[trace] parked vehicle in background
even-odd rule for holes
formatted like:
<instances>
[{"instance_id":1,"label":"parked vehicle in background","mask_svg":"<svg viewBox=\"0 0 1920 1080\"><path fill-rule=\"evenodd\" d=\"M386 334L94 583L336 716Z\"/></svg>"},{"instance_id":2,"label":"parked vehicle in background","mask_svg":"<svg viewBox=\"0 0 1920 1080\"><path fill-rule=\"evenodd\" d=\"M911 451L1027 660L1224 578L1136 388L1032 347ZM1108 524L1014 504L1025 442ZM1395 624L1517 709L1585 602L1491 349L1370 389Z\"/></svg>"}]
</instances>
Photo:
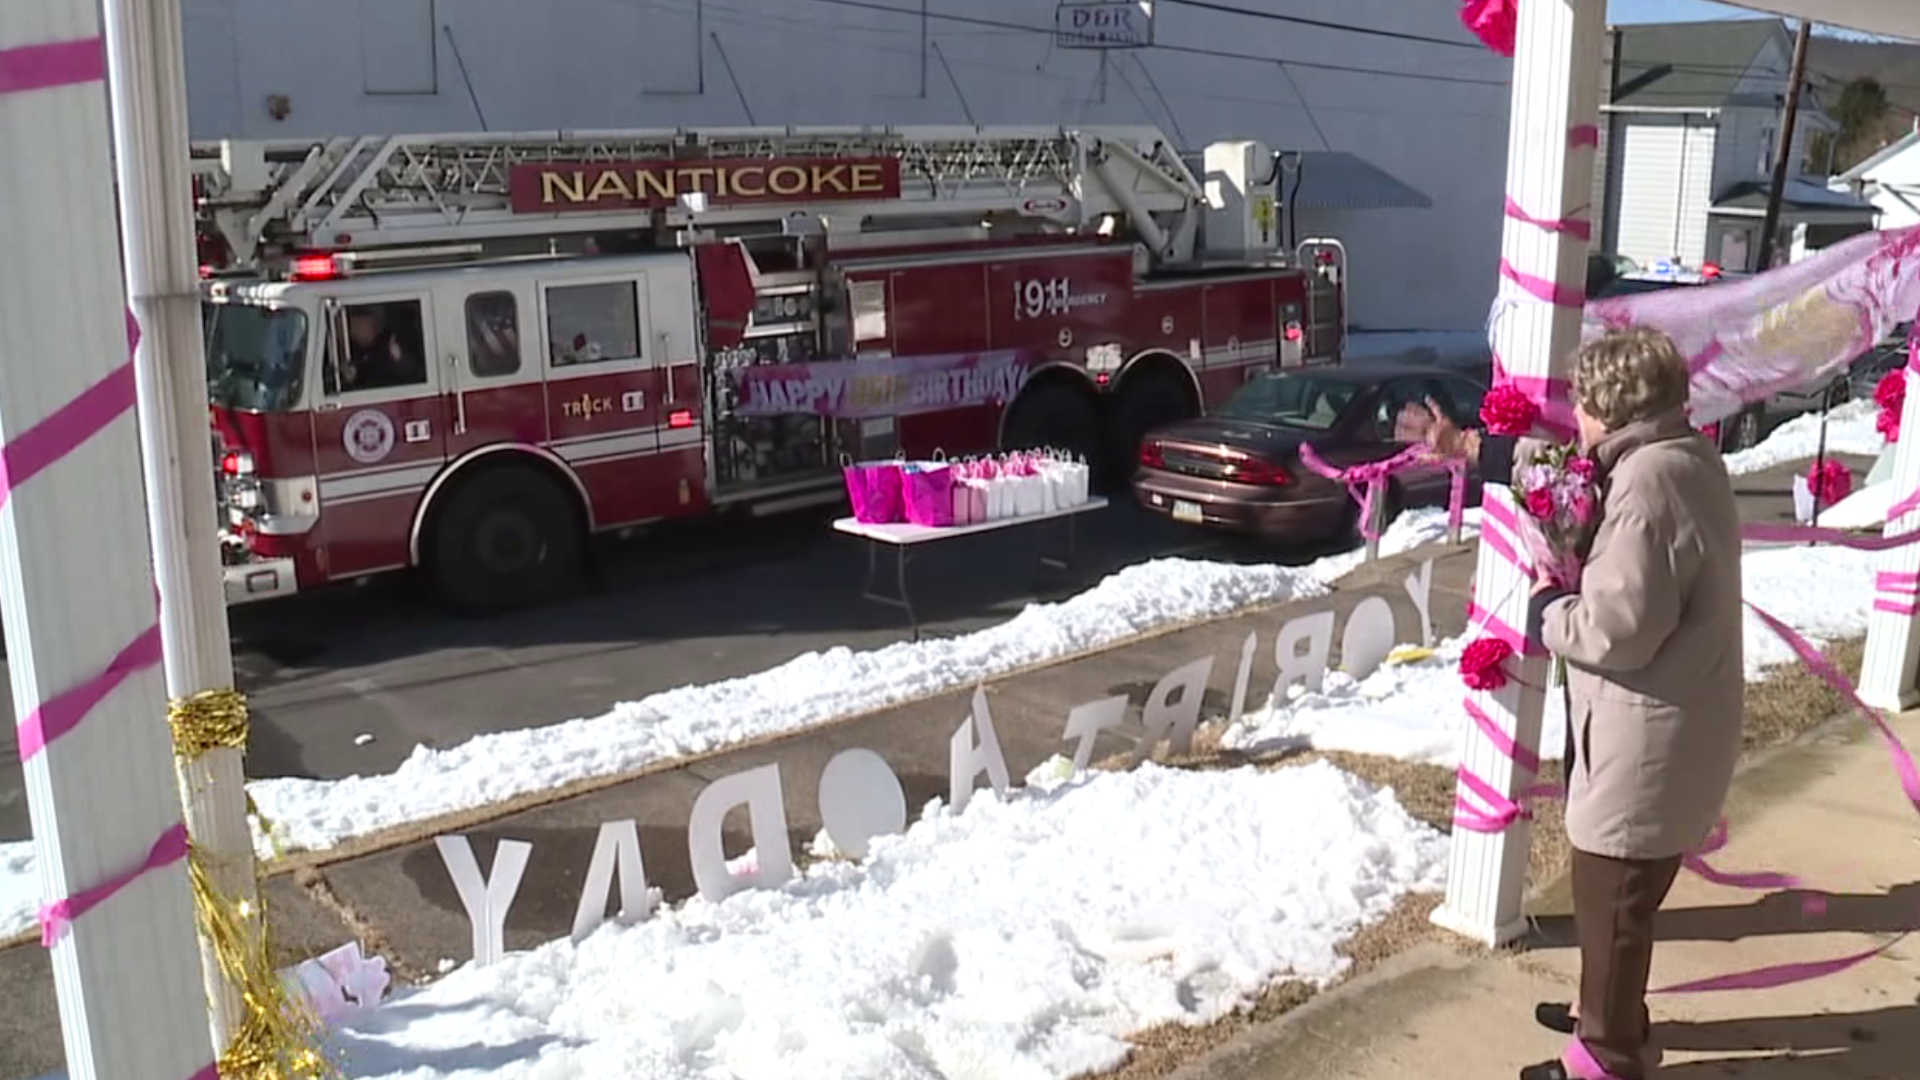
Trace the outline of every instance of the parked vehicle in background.
<instances>
[{"instance_id":1,"label":"parked vehicle in background","mask_svg":"<svg viewBox=\"0 0 1920 1080\"><path fill-rule=\"evenodd\" d=\"M545 600L577 579L587 534L723 512L769 514L843 499L840 460L1046 446L1113 463L1126 476L1145 431L1201 412L1262 371L1337 361L1345 338L1345 251L1335 239L1283 240L1292 222L1274 152L1252 141L1208 145L1197 173L1156 128L810 128L422 135L225 144L194 148L214 433L221 470L229 600L259 600L380 572L423 567L454 607L482 612Z\"/></svg>"},{"instance_id":2,"label":"parked vehicle in background","mask_svg":"<svg viewBox=\"0 0 1920 1080\"><path fill-rule=\"evenodd\" d=\"M1357 505L1343 484L1323 477L1300 464L1300 446L1307 445L1336 468L1385 459L1402 451L1406 444L1394 440L1395 420L1408 405L1432 399L1462 427L1477 427L1487 382L1447 367L1384 362L1264 373L1206 416L1155 429L1143 443L1133 485L1140 506L1184 524L1248 534L1272 541L1310 542L1359 533ZM1452 480L1443 468L1403 472L1389 481L1385 518L1408 506L1444 503ZM1478 477L1469 476L1469 502L1477 502Z\"/></svg>"},{"instance_id":3,"label":"parked vehicle in background","mask_svg":"<svg viewBox=\"0 0 1920 1080\"><path fill-rule=\"evenodd\" d=\"M1908 361L1908 340L1911 329L1911 322L1899 326L1871 350L1852 363L1844 376L1845 392L1841 397L1857 400L1873 400L1875 391L1880 381L1888 374L1904 367Z\"/></svg>"},{"instance_id":4,"label":"parked vehicle in background","mask_svg":"<svg viewBox=\"0 0 1920 1080\"><path fill-rule=\"evenodd\" d=\"M1749 407L1704 429L1716 441L1724 454L1756 446L1779 420L1819 407L1818 398L1824 391L1818 386L1810 391L1795 389ZM1731 279L1717 266L1709 264L1697 269L1681 267L1666 263L1617 275L1596 274L1596 266L1590 257L1588 295L1592 300L1684 287L1699 287ZM1806 396L1810 393L1814 396L1811 404Z\"/></svg>"}]
</instances>

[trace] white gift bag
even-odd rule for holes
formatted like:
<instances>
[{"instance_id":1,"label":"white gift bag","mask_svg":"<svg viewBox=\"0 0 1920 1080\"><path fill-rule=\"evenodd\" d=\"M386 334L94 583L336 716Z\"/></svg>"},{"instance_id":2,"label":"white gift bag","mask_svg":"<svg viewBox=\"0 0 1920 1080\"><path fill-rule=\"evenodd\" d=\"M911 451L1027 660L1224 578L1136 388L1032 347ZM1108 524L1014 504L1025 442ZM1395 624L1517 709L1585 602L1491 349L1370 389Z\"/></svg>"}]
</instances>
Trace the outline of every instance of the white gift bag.
<instances>
[{"instance_id":1,"label":"white gift bag","mask_svg":"<svg viewBox=\"0 0 1920 1080\"><path fill-rule=\"evenodd\" d=\"M1073 489L1073 478L1068 466L1058 460L1048 460L1040 467L1040 477L1043 481L1045 493L1045 512L1056 512L1069 509L1076 505Z\"/></svg>"},{"instance_id":2,"label":"white gift bag","mask_svg":"<svg viewBox=\"0 0 1920 1080\"><path fill-rule=\"evenodd\" d=\"M955 488L956 496L964 498L966 509L966 524L980 524L988 520L987 511L987 499L990 482L975 478L968 478L957 483ZM956 524L960 523L956 516Z\"/></svg>"},{"instance_id":3,"label":"white gift bag","mask_svg":"<svg viewBox=\"0 0 1920 1080\"><path fill-rule=\"evenodd\" d=\"M1014 516L1013 507L1013 478L1005 475L998 475L985 482L986 495L985 520L992 521L1002 520Z\"/></svg>"},{"instance_id":4,"label":"white gift bag","mask_svg":"<svg viewBox=\"0 0 1920 1080\"><path fill-rule=\"evenodd\" d=\"M1035 475L1014 478L1014 516L1028 516L1046 513L1046 481L1043 476Z\"/></svg>"},{"instance_id":5,"label":"white gift bag","mask_svg":"<svg viewBox=\"0 0 1920 1080\"><path fill-rule=\"evenodd\" d=\"M972 502L968 490L966 480L956 480L951 489L952 513L952 525L963 526L977 523L977 519L971 517Z\"/></svg>"}]
</instances>

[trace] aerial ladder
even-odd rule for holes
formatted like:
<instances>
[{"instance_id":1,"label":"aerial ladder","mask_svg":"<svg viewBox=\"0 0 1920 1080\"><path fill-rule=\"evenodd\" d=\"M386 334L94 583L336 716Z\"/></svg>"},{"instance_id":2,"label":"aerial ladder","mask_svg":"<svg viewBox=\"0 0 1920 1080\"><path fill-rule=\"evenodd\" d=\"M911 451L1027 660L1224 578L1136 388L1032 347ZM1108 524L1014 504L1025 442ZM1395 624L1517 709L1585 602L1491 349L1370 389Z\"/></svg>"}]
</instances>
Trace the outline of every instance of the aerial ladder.
<instances>
[{"instance_id":1,"label":"aerial ladder","mask_svg":"<svg viewBox=\"0 0 1920 1080\"><path fill-rule=\"evenodd\" d=\"M636 227L725 230L767 224L770 210L822 218L828 234L907 227L916 221L1026 219L1063 231L1094 228L1108 215L1125 215L1135 237L1159 260L1179 262L1193 258L1207 189L1156 128L1147 127L1083 128L867 127L396 135L336 138L319 141L229 141L193 147L201 208L239 263L251 261L268 245L310 250L460 243L485 238ZM619 209L544 215L513 211L510 176L514 166L547 163L701 162L894 157L901 163L898 198L811 204L803 196L793 202L703 205L694 193L658 210Z\"/></svg>"}]
</instances>

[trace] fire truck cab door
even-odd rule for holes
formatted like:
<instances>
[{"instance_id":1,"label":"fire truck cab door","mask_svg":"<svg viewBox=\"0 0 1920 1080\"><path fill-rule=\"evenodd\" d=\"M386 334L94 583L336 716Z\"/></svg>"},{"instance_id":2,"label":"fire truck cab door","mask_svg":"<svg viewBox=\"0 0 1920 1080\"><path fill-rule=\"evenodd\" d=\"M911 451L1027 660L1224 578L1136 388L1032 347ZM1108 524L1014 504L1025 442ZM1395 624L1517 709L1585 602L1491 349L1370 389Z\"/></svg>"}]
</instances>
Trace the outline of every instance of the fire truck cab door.
<instances>
[{"instance_id":1,"label":"fire truck cab door","mask_svg":"<svg viewBox=\"0 0 1920 1080\"><path fill-rule=\"evenodd\" d=\"M443 408L447 421L446 445L449 459L457 459L474 450L501 442L541 446L547 441L546 403L534 287L522 272L483 275L462 274L434 285L435 308L438 315Z\"/></svg>"},{"instance_id":2,"label":"fire truck cab door","mask_svg":"<svg viewBox=\"0 0 1920 1080\"><path fill-rule=\"evenodd\" d=\"M407 565L413 510L426 487L445 463L445 419L437 354L433 298L426 290L391 292L355 292L323 298L326 335L313 417L315 450L329 575L336 578Z\"/></svg>"},{"instance_id":3,"label":"fire truck cab door","mask_svg":"<svg viewBox=\"0 0 1920 1080\"><path fill-rule=\"evenodd\" d=\"M649 516L634 496L648 461L658 454L666 369L653 328L648 299L648 274L640 270L587 274L563 266L535 278L543 352L547 425L551 449L575 469L592 500L595 523L606 526Z\"/></svg>"}]
</instances>

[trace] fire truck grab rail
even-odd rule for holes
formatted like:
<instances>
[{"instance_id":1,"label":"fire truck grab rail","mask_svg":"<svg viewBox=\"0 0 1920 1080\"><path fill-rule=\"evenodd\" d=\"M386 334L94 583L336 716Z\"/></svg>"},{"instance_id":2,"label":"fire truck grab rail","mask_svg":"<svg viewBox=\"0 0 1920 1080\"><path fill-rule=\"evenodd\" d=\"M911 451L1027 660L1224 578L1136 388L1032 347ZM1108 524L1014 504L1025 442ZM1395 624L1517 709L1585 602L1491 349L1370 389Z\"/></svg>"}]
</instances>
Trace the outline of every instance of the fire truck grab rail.
<instances>
[{"instance_id":1,"label":"fire truck grab rail","mask_svg":"<svg viewBox=\"0 0 1920 1080\"><path fill-rule=\"evenodd\" d=\"M424 134L335 138L321 141L230 141L193 148L202 214L242 264L269 242L295 250L342 249L601 230L748 224L775 220L818 203L836 228L937 214L979 218L1009 213L1075 229L1111 213L1128 213L1163 255L1195 226L1189 220L1205 206L1205 188L1159 129L1142 125L1088 128L911 126L666 129ZM868 187L847 193L844 170L879 166ZM782 168L795 169L785 190L777 182ZM739 187L731 192L721 174L730 171Z\"/></svg>"}]
</instances>

